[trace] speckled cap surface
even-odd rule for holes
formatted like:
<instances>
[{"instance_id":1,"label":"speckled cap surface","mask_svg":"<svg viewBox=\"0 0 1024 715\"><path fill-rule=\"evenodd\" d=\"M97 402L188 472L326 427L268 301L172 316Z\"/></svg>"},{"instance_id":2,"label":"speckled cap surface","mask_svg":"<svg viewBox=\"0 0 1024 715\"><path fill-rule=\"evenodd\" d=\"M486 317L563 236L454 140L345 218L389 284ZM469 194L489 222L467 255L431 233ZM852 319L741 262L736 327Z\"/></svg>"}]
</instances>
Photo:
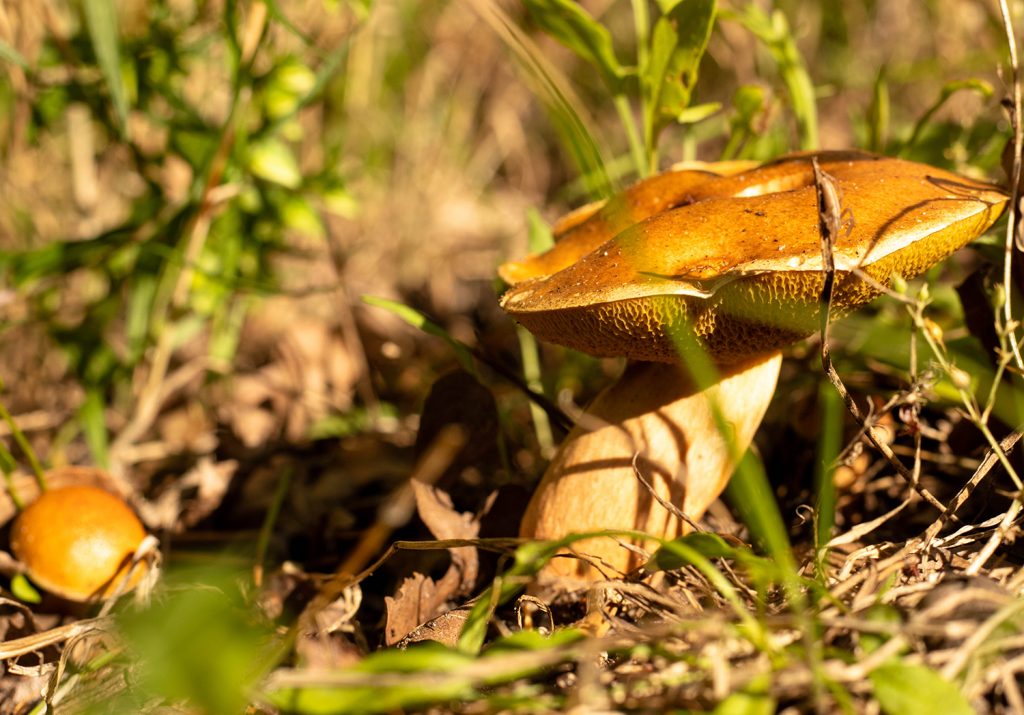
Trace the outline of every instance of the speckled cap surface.
<instances>
[{"instance_id":1,"label":"speckled cap surface","mask_svg":"<svg viewBox=\"0 0 1024 715\"><path fill-rule=\"evenodd\" d=\"M715 360L725 364L779 348L818 330L818 298L823 284L821 248L811 154L797 154L740 173L719 175L711 164L705 170L670 172L645 180L602 205L595 205L566 223L560 240L548 252L503 266L500 274L514 286L501 299L501 306L539 338L596 355L671 362L679 358L674 332L686 329L697 335ZM834 256L837 273L832 306L837 317L878 296L879 288L857 274L858 270L884 286L896 275L910 279L986 231L1004 210L1008 198L999 188L929 166L860 152L818 152L819 164L838 183L843 207L852 217L852 228L836 237Z\"/></svg>"}]
</instances>

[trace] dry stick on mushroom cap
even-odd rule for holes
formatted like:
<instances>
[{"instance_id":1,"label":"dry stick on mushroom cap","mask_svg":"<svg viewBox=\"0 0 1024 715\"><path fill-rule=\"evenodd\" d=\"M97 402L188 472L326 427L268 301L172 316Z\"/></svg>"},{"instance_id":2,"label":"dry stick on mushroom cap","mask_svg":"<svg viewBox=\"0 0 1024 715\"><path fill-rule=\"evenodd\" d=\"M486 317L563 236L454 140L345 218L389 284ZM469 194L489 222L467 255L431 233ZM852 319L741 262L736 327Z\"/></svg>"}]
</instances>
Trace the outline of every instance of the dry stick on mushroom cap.
<instances>
[{"instance_id":1,"label":"dry stick on mushroom cap","mask_svg":"<svg viewBox=\"0 0 1024 715\"><path fill-rule=\"evenodd\" d=\"M881 452L897 471L925 500L942 514L946 513L946 507L926 489L919 484L919 474L917 469L909 470L892 451L887 443L879 439L874 427L861 411L845 386L832 363L829 346L829 325L835 278L834 244L841 229L844 212L835 179L822 170L815 157L812 161L819 214L819 230L821 237L823 271L824 275L820 301L821 362L827 376L839 394L848 410L861 426L864 434L875 448Z\"/></svg>"},{"instance_id":2,"label":"dry stick on mushroom cap","mask_svg":"<svg viewBox=\"0 0 1024 715\"><path fill-rule=\"evenodd\" d=\"M818 330L824 262L817 225L820 218L812 157L836 179L857 222L845 235L837 228L832 252L834 313L849 312L876 296L893 275L915 276L986 230L1001 212L1007 199L1000 190L932 167L853 151L794 155L732 177L706 176L681 206L651 216L599 244L600 231L567 248L559 248L516 264L516 283L502 299L502 307L541 338L600 356L625 356L632 359L619 381L600 394L588 411L608 425L593 432L575 428L552 461L523 519L522 536L555 539L567 534L608 529L644 531L663 538L685 533L689 527L660 507L633 475L634 454L660 496L676 503L692 519L698 519L724 487L739 454L748 446L775 387L780 348ZM722 381L703 391L679 364L677 332L692 325L692 339L703 344L724 375ZM637 564L637 557L608 538L579 547L624 571ZM548 573L593 578L590 569L563 558L550 566ZM719 432L711 406L716 400L724 421L734 426L733 450ZM609 219L598 211L574 223L573 236L589 221Z\"/></svg>"}]
</instances>

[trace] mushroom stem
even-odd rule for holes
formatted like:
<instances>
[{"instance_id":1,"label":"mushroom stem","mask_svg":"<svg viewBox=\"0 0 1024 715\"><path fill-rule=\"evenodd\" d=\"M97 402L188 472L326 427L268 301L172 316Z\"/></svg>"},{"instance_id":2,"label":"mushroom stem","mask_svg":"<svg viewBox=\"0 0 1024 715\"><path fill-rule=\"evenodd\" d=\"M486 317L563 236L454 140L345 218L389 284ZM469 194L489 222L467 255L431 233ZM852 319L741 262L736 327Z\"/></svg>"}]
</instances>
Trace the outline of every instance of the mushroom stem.
<instances>
[{"instance_id":1,"label":"mushroom stem","mask_svg":"<svg viewBox=\"0 0 1024 715\"><path fill-rule=\"evenodd\" d=\"M682 365L631 361L620 379L597 396L579 425L572 430L549 466L524 515L519 534L526 538L557 539L572 533L603 530L639 530L659 537L672 538L689 532L691 526L660 504L636 475L638 469L659 499L676 506L691 520L698 520L726 486L738 457L747 449L772 398L781 364L781 354L776 352L723 368L720 381L703 391L697 389ZM613 538L600 537L575 543L574 550L601 565L624 573L641 564L640 555ZM554 559L545 574L591 580L602 575L585 560ZM713 404L731 431L730 440L723 438L716 421ZM653 544L638 543L641 548L657 547Z\"/></svg>"}]
</instances>

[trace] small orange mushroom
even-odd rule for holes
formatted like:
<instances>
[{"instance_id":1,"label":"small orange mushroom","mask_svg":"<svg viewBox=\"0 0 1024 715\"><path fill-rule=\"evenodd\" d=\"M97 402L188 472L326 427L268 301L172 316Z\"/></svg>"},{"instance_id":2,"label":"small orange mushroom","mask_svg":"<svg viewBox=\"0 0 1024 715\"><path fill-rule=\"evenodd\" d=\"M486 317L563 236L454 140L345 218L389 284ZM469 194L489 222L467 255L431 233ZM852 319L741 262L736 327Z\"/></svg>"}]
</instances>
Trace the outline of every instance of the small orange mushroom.
<instances>
[{"instance_id":1,"label":"small orange mushroom","mask_svg":"<svg viewBox=\"0 0 1024 715\"><path fill-rule=\"evenodd\" d=\"M23 564L30 579L48 592L70 601L79 602L113 595L131 564L131 558L147 535L136 514L118 497L98 487L79 485L52 488L44 492L18 515L12 527L10 537L12 550L16 558ZM140 568L129 586L134 587L143 574Z\"/></svg>"},{"instance_id":2,"label":"small orange mushroom","mask_svg":"<svg viewBox=\"0 0 1024 715\"><path fill-rule=\"evenodd\" d=\"M499 273L512 284L500 305L539 338L600 356L622 356L631 359L621 379L598 396L588 410L590 418L571 432L548 468L523 518L521 536L550 540L575 532L637 529L664 538L687 533L689 525L659 505L633 472L640 469L660 499L673 503L689 520L698 520L725 487L738 455L748 447L774 392L783 347L818 330L819 298L824 279L812 156L833 179L852 218L848 231L835 237L833 315L848 313L875 297L897 276L914 277L984 232L1002 213L1008 198L999 188L929 166L852 151L795 154L753 169L674 172L641 182L606 204L564 223L563 238L546 253L503 266ZM577 550L622 573L638 565L639 556L611 538L581 542ZM698 342L720 369L720 382L700 391L688 375L679 351ZM598 575L587 562L561 559L551 563L548 573L587 578ZM714 419L712 404L731 429L729 448ZM648 193L677 187L668 202L651 201ZM678 339L684 330L698 341Z\"/></svg>"}]
</instances>

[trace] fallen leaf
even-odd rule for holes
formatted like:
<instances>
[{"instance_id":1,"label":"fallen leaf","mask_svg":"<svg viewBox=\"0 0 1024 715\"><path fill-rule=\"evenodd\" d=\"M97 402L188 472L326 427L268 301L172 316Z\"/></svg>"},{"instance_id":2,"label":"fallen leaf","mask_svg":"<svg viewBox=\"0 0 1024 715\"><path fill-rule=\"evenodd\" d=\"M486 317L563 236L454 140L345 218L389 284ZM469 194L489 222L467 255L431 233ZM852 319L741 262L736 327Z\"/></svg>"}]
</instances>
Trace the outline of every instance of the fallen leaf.
<instances>
[{"instance_id":1,"label":"fallen leaf","mask_svg":"<svg viewBox=\"0 0 1024 715\"><path fill-rule=\"evenodd\" d=\"M414 492L418 513L421 519L435 537L440 540L477 538L479 532L479 521L475 515L456 511L453 507L450 496L438 488L413 480L411 484ZM439 591L449 591L449 596L461 596L470 593L474 585L478 574L479 562L476 548L470 546L449 549L452 564L439 582Z\"/></svg>"},{"instance_id":2,"label":"fallen leaf","mask_svg":"<svg viewBox=\"0 0 1024 715\"><path fill-rule=\"evenodd\" d=\"M407 638L423 624L430 623L450 600L467 595L474 588L479 568L477 548L468 546L449 549L451 564L444 575L436 582L428 576L418 572L405 579L393 597L386 597L385 602L387 615L385 638L387 645L394 645ZM460 512L454 509L450 496L442 490L414 479L411 483L419 516L435 538L440 540L477 538L479 531L479 521L473 514ZM418 640L436 640L428 634L433 631L428 628ZM438 632L438 638L451 636L446 629Z\"/></svg>"},{"instance_id":3,"label":"fallen leaf","mask_svg":"<svg viewBox=\"0 0 1024 715\"><path fill-rule=\"evenodd\" d=\"M385 603L387 622L385 633L385 643L390 646L399 642L428 619L432 618L444 599L439 602L437 586L431 578L417 571L412 576L405 578L393 597L385 597Z\"/></svg>"},{"instance_id":4,"label":"fallen leaf","mask_svg":"<svg viewBox=\"0 0 1024 715\"><path fill-rule=\"evenodd\" d=\"M425 641L434 641L450 647L456 647L464 625L470 612L470 607L459 607L458 608L445 612L412 630L406 637L397 643L397 647L404 648L413 643Z\"/></svg>"}]
</instances>

